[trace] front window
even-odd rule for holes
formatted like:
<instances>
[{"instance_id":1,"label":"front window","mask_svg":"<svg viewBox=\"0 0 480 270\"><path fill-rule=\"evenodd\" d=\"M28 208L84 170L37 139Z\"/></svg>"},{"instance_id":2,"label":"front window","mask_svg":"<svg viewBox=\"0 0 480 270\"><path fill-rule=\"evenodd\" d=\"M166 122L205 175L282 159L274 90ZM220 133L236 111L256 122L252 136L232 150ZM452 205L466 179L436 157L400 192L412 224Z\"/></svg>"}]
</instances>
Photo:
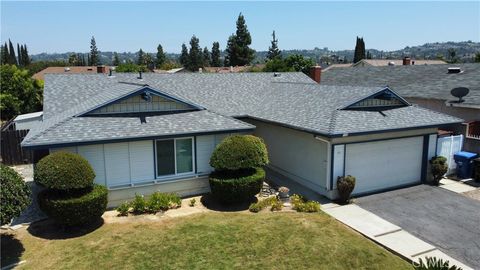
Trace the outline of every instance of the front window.
<instances>
[{"instance_id":1,"label":"front window","mask_svg":"<svg viewBox=\"0 0 480 270\"><path fill-rule=\"evenodd\" d=\"M159 140L156 141L157 173L158 178L159 177L180 174L189 173L193 172L193 138L180 138L179 139Z\"/></svg>"}]
</instances>

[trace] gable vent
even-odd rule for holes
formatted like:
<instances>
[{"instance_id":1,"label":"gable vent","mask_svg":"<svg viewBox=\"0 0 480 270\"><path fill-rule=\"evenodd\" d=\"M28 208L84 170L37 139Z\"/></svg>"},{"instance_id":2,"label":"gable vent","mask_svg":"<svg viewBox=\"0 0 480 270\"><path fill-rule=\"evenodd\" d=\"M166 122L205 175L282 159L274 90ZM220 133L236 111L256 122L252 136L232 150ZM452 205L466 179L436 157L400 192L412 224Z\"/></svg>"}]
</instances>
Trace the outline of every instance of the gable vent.
<instances>
[{"instance_id":1,"label":"gable vent","mask_svg":"<svg viewBox=\"0 0 480 270\"><path fill-rule=\"evenodd\" d=\"M448 69L448 74L457 74L462 72L461 68L459 67L451 67L449 68Z\"/></svg>"}]
</instances>

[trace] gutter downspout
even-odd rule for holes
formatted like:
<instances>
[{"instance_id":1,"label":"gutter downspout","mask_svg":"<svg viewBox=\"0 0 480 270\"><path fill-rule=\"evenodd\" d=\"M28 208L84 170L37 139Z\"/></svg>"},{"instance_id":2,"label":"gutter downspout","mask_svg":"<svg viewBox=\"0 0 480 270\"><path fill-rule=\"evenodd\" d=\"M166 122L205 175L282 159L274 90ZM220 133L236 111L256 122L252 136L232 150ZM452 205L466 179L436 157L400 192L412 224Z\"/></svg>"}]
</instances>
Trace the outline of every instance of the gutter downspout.
<instances>
[{"instance_id":1,"label":"gutter downspout","mask_svg":"<svg viewBox=\"0 0 480 270\"><path fill-rule=\"evenodd\" d=\"M325 139L319 136L315 135L314 137L315 139L325 143L327 144L327 148L326 173L326 190L330 190L333 188L331 187L330 186L330 180L332 172L331 173L332 155L332 146L331 141Z\"/></svg>"}]
</instances>

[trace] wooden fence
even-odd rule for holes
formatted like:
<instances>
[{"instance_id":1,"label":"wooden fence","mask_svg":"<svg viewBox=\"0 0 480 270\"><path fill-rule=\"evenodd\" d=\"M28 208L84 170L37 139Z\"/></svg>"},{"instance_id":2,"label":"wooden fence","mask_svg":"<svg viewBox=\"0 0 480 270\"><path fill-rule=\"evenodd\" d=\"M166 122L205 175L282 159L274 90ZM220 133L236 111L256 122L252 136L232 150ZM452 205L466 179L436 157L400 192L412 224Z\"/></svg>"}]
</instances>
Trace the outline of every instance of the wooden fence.
<instances>
[{"instance_id":1,"label":"wooden fence","mask_svg":"<svg viewBox=\"0 0 480 270\"><path fill-rule=\"evenodd\" d=\"M29 130L6 130L1 132L0 137L1 141L0 150L2 161L2 163L12 165L30 163L33 161L33 151L29 150L25 150L21 148L20 144L23 139L27 134Z\"/></svg>"}]
</instances>

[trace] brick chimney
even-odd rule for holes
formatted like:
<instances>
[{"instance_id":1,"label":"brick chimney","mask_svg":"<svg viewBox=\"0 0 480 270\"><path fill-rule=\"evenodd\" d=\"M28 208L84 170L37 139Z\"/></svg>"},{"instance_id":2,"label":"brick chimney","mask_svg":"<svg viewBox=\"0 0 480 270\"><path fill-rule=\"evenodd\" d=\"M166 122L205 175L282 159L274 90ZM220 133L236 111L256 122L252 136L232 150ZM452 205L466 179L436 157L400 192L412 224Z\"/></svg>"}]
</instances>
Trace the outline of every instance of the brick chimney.
<instances>
[{"instance_id":1,"label":"brick chimney","mask_svg":"<svg viewBox=\"0 0 480 270\"><path fill-rule=\"evenodd\" d=\"M106 73L106 66L104 65L98 65L97 68L97 73Z\"/></svg>"},{"instance_id":2,"label":"brick chimney","mask_svg":"<svg viewBox=\"0 0 480 270\"><path fill-rule=\"evenodd\" d=\"M310 69L310 77L315 81L320 84L321 78L321 66L317 65L318 66L312 66Z\"/></svg>"},{"instance_id":3,"label":"brick chimney","mask_svg":"<svg viewBox=\"0 0 480 270\"><path fill-rule=\"evenodd\" d=\"M403 60L403 65L410 65L411 61L410 57L404 57Z\"/></svg>"}]
</instances>

